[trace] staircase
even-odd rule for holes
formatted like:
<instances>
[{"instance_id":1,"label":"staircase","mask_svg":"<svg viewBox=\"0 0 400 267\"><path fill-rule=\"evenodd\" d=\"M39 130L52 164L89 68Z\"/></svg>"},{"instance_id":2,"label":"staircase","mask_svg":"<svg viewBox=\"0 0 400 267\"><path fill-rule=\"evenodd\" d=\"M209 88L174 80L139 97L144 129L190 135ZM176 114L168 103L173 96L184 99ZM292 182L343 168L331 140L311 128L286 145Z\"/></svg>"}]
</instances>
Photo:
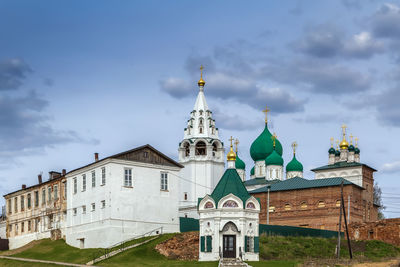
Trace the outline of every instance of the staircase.
<instances>
[{"instance_id":1,"label":"staircase","mask_svg":"<svg viewBox=\"0 0 400 267\"><path fill-rule=\"evenodd\" d=\"M251 266L237 258L224 258L226 259L221 259L219 263L219 267L237 266L238 267L251 267Z\"/></svg>"}]
</instances>

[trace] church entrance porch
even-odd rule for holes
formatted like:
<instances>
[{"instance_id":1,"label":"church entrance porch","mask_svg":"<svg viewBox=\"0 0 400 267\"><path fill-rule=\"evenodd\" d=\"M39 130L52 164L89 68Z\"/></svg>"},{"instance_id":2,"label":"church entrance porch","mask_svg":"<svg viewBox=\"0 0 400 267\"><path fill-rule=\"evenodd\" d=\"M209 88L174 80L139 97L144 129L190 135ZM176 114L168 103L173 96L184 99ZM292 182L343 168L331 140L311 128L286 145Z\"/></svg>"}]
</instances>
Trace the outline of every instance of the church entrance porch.
<instances>
[{"instance_id":1,"label":"church entrance porch","mask_svg":"<svg viewBox=\"0 0 400 267\"><path fill-rule=\"evenodd\" d=\"M223 258L236 258L236 235L223 235Z\"/></svg>"}]
</instances>

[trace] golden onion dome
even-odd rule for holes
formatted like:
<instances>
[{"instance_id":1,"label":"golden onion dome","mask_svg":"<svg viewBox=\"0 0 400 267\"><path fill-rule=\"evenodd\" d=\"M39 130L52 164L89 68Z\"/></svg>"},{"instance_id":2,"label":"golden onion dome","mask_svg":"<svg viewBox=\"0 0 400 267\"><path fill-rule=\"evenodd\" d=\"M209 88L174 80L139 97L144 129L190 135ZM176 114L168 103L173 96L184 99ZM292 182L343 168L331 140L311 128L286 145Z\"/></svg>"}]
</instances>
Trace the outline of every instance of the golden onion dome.
<instances>
[{"instance_id":1,"label":"golden onion dome","mask_svg":"<svg viewBox=\"0 0 400 267\"><path fill-rule=\"evenodd\" d=\"M235 161L236 159L236 155L232 148L231 146L231 148L227 155L227 160L230 161Z\"/></svg>"},{"instance_id":2,"label":"golden onion dome","mask_svg":"<svg viewBox=\"0 0 400 267\"><path fill-rule=\"evenodd\" d=\"M201 78L200 79L198 82L198 86L204 86L205 85L205 81Z\"/></svg>"},{"instance_id":3,"label":"golden onion dome","mask_svg":"<svg viewBox=\"0 0 400 267\"><path fill-rule=\"evenodd\" d=\"M348 149L349 145L349 144L345 138L343 138L343 140L341 142L339 146L340 146L340 149Z\"/></svg>"}]
</instances>

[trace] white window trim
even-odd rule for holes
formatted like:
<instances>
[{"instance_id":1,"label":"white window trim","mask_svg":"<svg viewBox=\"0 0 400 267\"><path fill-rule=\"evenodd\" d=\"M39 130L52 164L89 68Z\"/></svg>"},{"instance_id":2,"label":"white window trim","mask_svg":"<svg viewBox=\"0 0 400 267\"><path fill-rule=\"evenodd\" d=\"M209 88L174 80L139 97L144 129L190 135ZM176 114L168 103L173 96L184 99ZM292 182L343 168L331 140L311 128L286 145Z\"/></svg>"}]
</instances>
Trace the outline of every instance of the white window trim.
<instances>
[{"instance_id":1,"label":"white window trim","mask_svg":"<svg viewBox=\"0 0 400 267\"><path fill-rule=\"evenodd\" d=\"M163 191L168 191L168 172L160 172L160 190ZM165 175L164 177L162 176Z\"/></svg>"},{"instance_id":2,"label":"white window trim","mask_svg":"<svg viewBox=\"0 0 400 267\"><path fill-rule=\"evenodd\" d=\"M124 168L124 175L123 186L129 188L133 188L132 168ZM130 171L129 175L131 176L127 178L129 179L128 180L126 179L127 177L126 172L127 170ZM130 185L128 182L128 184L126 183L127 181L130 182Z\"/></svg>"}]
</instances>

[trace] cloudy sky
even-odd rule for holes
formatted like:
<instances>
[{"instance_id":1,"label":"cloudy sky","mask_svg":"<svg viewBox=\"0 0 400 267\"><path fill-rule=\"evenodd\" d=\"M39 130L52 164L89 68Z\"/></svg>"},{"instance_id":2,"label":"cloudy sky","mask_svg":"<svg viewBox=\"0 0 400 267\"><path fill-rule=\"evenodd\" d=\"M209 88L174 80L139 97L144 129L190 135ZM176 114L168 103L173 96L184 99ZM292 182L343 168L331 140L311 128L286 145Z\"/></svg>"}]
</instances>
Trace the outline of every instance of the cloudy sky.
<instances>
[{"instance_id":1,"label":"cloudy sky","mask_svg":"<svg viewBox=\"0 0 400 267\"><path fill-rule=\"evenodd\" d=\"M358 137L362 162L379 170L374 177L382 188L387 217L400 217L400 143L400 0L391 2L346 0L337 1L147 1L87 1L0 1L0 194L20 189L21 184L31 185L37 182L37 174L53 170L74 169L92 161L94 151L103 157L149 143L176 160L178 147L198 90L199 66L204 64L205 93L224 142L232 135L240 140L240 154L247 164L247 173L253 165L248 149L263 127L263 107L267 104L271 109L271 126L283 145L285 163L289 162L292 156L290 144L295 141L299 144L297 157L304 165L306 178L312 179L314 174L308 170L328 163L329 137L340 138L341 124L346 123L350 133Z\"/></svg>"}]
</instances>

